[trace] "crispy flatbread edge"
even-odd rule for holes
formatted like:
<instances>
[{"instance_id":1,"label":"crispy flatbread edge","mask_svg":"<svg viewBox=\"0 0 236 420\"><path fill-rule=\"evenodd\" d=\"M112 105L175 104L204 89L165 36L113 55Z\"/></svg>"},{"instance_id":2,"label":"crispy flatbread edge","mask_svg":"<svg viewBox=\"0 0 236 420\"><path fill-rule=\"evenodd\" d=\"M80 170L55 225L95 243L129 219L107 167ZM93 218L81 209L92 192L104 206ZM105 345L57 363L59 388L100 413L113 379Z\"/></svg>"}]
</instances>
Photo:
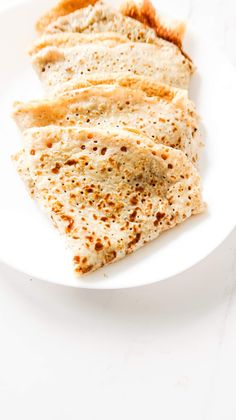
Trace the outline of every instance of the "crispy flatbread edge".
<instances>
[{"instance_id":1,"label":"crispy flatbread edge","mask_svg":"<svg viewBox=\"0 0 236 420\"><path fill-rule=\"evenodd\" d=\"M64 16L73 12L79 9L84 8L90 5L94 5L98 0L60 0L58 4L53 8L44 14L36 23L35 27L38 34L42 34L48 25L59 17Z\"/></svg>"},{"instance_id":2,"label":"crispy flatbread edge","mask_svg":"<svg viewBox=\"0 0 236 420\"><path fill-rule=\"evenodd\" d=\"M139 5L132 0L127 0L121 7L121 12L126 16L133 18L150 27L155 30L157 36L174 44L179 47L182 53L188 60L192 61L191 58L184 52L182 44L183 40L186 30L186 22L180 22L173 27L170 26L169 21L167 24L164 19L162 19L158 16L157 12L150 0L143 0Z\"/></svg>"}]
</instances>

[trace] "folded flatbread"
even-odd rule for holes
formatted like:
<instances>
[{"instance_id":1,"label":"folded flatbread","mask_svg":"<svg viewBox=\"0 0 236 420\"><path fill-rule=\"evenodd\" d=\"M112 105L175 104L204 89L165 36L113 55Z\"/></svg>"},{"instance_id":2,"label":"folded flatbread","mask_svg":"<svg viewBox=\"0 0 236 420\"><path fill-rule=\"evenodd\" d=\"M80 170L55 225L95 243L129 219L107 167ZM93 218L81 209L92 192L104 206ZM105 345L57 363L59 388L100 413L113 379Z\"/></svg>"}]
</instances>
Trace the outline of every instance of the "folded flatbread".
<instances>
[{"instance_id":1,"label":"folded flatbread","mask_svg":"<svg viewBox=\"0 0 236 420\"><path fill-rule=\"evenodd\" d=\"M118 128L125 128L145 134L156 142L182 150L195 164L198 160L202 142L199 129L198 115L192 102L188 99L186 91L147 81L144 77L137 79L119 79L115 85L99 85L81 89L72 90L63 95L59 95L55 98L47 100L34 101L26 103L16 102L14 109L14 118L21 131L34 127L41 127L50 125L92 127L105 128L109 127Z\"/></svg>"},{"instance_id":2,"label":"folded flatbread","mask_svg":"<svg viewBox=\"0 0 236 420\"><path fill-rule=\"evenodd\" d=\"M98 2L93 6L91 5L85 8L79 9L72 13L57 19L45 29L44 34L66 33L85 33L89 34L93 33L110 32L116 32L126 37L132 41L139 41L156 43L157 39L157 36L154 30L136 20L124 15L103 2Z\"/></svg>"},{"instance_id":3,"label":"folded flatbread","mask_svg":"<svg viewBox=\"0 0 236 420\"><path fill-rule=\"evenodd\" d=\"M120 12L114 9L104 1L90 0L60 0L58 4L41 17L36 24L36 28L39 33L72 32L100 32L113 31L124 32L124 26L127 30L125 34L129 34L131 40L136 36L138 28L142 29L139 38L152 40L154 35L174 43L182 49L182 42L185 31L185 24L182 22L175 21L164 18L158 14L152 4L149 0L144 0L138 4L130 0L123 2ZM132 19L123 19L122 15L127 17Z\"/></svg>"},{"instance_id":4,"label":"folded flatbread","mask_svg":"<svg viewBox=\"0 0 236 420\"><path fill-rule=\"evenodd\" d=\"M182 152L162 145L158 145L146 138L126 131L70 128L50 126L42 128L30 129L24 132L25 163L27 162L31 177L36 185L36 199L52 220L59 231L66 238L73 255L75 273L79 275L90 272L104 265L120 259L155 238L163 231L169 229L194 214L201 212L203 208L201 197L200 178L194 166Z\"/></svg>"},{"instance_id":5,"label":"folded flatbread","mask_svg":"<svg viewBox=\"0 0 236 420\"><path fill-rule=\"evenodd\" d=\"M101 20L108 20L113 21L114 31L118 27L116 23L118 21L111 15L112 11L120 15L120 13L105 2L96 0L60 0L57 5L43 15L38 21L36 25L36 29L40 34L45 33L51 33L61 31L77 32L87 27L90 32L89 26L95 30L100 29ZM168 19L157 13L150 0L143 0L138 3L131 0L124 1L120 10L122 15L129 17L142 23L142 28L152 28L157 36L171 42L173 42L181 48L185 30L185 23ZM95 27L98 22L98 28Z\"/></svg>"},{"instance_id":6,"label":"folded flatbread","mask_svg":"<svg viewBox=\"0 0 236 420\"><path fill-rule=\"evenodd\" d=\"M127 37L114 33L85 34L73 33L65 33L45 36L36 42L30 52L32 56L32 62L46 90L51 92L67 82L76 81L80 78L93 79L109 79L113 78L114 82L119 77L138 75L148 77L152 77L157 81L172 86L187 89L193 69L191 62L184 56L176 45L157 37L157 43L132 42L128 40Z\"/></svg>"},{"instance_id":7,"label":"folded flatbread","mask_svg":"<svg viewBox=\"0 0 236 420\"><path fill-rule=\"evenodd\" d=\"M58 18L45 28L44 34L64 33L66 32L89 33L116 32L127 37L131 41L156 43L158 37L160 37L174 43L182 49L183 25L181 27L181 36L180 33L180 27L172 29L168 29L159 22L158 27L152 28L148 26L147 22L142 23L140 18L141 12L137 13L137 5L135 11L133 5L128 2L123 5L123 10L124 14L113 8L104 2L99 1L94 5L90 5L87 7L79 9L74 12ZM135 16L139 18L138 19L132 17ZM145 9L147 11L147 5Z\"/></svg>"}]
</instances>

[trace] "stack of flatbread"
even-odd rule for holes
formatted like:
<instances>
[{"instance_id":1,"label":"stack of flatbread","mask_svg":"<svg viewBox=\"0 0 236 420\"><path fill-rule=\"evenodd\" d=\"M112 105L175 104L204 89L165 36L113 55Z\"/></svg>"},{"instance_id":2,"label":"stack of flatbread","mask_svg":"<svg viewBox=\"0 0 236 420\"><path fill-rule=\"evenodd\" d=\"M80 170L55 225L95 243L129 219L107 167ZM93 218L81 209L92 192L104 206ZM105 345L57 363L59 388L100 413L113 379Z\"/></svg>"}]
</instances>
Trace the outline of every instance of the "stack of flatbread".
<instances>
[{"instance_id":1,"label":"stack of flatbread","mask_svg":"<svg viewBox=\"0 0 236 420\"><path fill-rule=\"evenodd\" d=\"M130 253L156 237L162 232L173 227L193 215L201 212L204 207L201 196L201 188L197 165L203 144L199 129L199 119L194 105L188 97L188 85L195 66L182 49L184 25L178 23L166 24L158 15L148 0L138 5L129 1L118 11L102 1L90 0L62 0L37 22L37 30L40 35L30 50L33 66L38 74L46 94L44 100L36 100L26 103L18 102L14 104L14 118L22 133L23 147L13 158L16 163L17 169L32 196L46 213L63 236L72 252L75 274L80 275L93 271Z\"/></svg>"}]
</instances>

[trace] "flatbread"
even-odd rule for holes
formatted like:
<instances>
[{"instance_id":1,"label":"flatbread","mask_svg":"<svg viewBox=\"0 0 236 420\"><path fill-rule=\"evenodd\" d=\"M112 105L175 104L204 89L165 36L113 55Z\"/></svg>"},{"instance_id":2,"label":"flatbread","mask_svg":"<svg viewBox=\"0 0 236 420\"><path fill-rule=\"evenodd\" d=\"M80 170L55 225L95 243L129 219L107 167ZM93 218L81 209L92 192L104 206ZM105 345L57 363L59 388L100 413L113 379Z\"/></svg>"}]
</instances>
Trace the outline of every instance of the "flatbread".
<instances>
[{"instance_id":1,"label":"flatbread","mask_svg":"<svg viewBox=\"0 0 236 420\"><path fill-rule=\"evenodd\" d=\"M41 17L37 23L36 28L39 33L74 32L103 32L110 31L122 33L129 36L130 40L144 40L144 42L151 42L157 36L174 43L180 48L182 48L182 42L186 28L184 23L164 18L158 14L149 0L143 0L141 5L129 0L123 3L120 12L114 9L104 1L88 0L61 0L58 5Z\"/></svg>"},{"instance_id":2,"label":"flatbread","mask_svg":"<svg viewBox=\"0 0 236 420\"><path fill-rule=\"evenodd\" d=\"M187 89L193 69L192 65L188 59L184 57L177 46L159 38L157 43L153 44L149 43L128 41L127 37L114 33L90 34L89 35L76 33L70 34L64 34L48 35L37 41L30 52L33 64L46 90L51 92L59 86L69 81L77 81L80 77L90 79L102 79L113 78L114 81L119 77L138 75L148 77L152 77L157 81L172 86Z\"/></svg>"},{"instance_id":3,"label":"flatbread","mask_svg":"<svg viewBox=\"0 0 236 420\"><path fill-rule=\"evenodd\" d=\"M96 0L60 0L56 6L47 12L37 21L36 25L36 29L39 34L43 33L47 26L52 22L58 18L58 17L66 15L73 12L78 9L86 7L89 5L93 5L98 1Z\"/></svg>"},{"instance_id":4,"label":"flatbread","mask_svg":"<svg viewBox=\"0 0 236 420\"><path fill-rule=\"evenodd\" d=\"M70 32L71 33L91 33L112 32L116 32L127 37L130 40L136 42L146 42L155 43L159 32L162 38L171 42L173 41L176 45L181 46L180 39L180 34L178 37L178 42L176 43L177 32L173 29L165 36L166 32L151 28L138 20L132 18L132 13L130 9L130 4L126 3L123 7L124 12L127 16L114 9L105 3L100 1L93 5L83 8L59 18L53 22L45 29L44 34L50 34Z\"/></svg>"},{"instance_id":5,"label":"flatbread","mask_svg":"<svg viewBox=\"0 0 236 420\"><path fill-rule=\"evenodd\" d=\"M61 234L66 237L68 245L72 251L75 273L81 275L95 270L104 265L120 259L156 237L163 231L169 229L194 214L201 212L203 208L201 197L200 178L195 168L182 152L162 145L156 145L145 137L135 135L125 131L70 128L51 127L25 130L24 137L25 158L28 163L31 175L37 186L37 200L53 221Z\"/></svg>"},{"instance_id":6,"label":"flatbread","mask_svg":"<svg viewBox=\"0 0 236 420\"><path fill-rule=\"evenodd\" d=\"M107 127L120 128L126 128L133 131L138 131L152 139L156 142L182 150L195 164L198 160L200 151L203 144L199 130L198 116L192 102L188 99L186 91L167 87L156 83L152 86L144 79L138 84L124 79L114 85L100 85L74 90L50 100L33 101L28 103L15 103L13 116L19 128L23 131L29 128L53 125L107 128Z\"/></svg>"}]
</instances>

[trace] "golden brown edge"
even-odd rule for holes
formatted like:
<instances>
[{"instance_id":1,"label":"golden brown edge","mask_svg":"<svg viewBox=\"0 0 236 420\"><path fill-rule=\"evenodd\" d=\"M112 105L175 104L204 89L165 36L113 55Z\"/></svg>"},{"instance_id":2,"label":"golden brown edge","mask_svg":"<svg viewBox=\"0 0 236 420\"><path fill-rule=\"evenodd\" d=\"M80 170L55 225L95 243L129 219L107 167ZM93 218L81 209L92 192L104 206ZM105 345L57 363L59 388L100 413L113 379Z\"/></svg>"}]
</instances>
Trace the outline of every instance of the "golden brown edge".
<instances>
[{"instance_id":1,"label":"golden brown edge","mask_svg":"<svg viewBox=\"0 0 236 420\"><path fill-rule=\"evenodd\" d=\"M134 78L128 78L113 79L99 80L93 79L95 80L72 83L69 90L58 92L56 95L46 99L41 99L28 102L15 101L13 104L13 108L12 117L15 118L23 112L27 112L30 106L31 110L38 109L43 113L45 105L52 103L56 100L56 101L63 103L66 97L69 101L74 99L75 95L84 90L90 89L90 88L113 85L115 87L123 87L137 91L137 89L142 91L149 97L156 97L166 101L171 102L177 94L182 93L182 95L187 97L187 93L183 90L170 87L166 85L159 83L152 79Z\"/></svg>"},{"instance_id":2,"label":"golden brown edge","mask_svg":"<svg viewBox=\"0 0 236 420\"><path fill-rule=\"evenodd\" d=\"M182 39L183 33L177 30L169 28L163 24L160 20L154 7L150 0L142 0L141 5L137 5L133 0L127 0L121 7L122 14L131 18L135 19L148 26L155 30L157 36L163 39L175 44L181 51L181 52L188 60L192 61L188 55L183 51L182 43Z\"/></svg>"},{"instance_id":3,"label":"golden brown edge","mask_svg":"<svg viewBox=\"0 0 236 420\"><path fill-rule=\"evenodd\" d=\"M123 87L134 89L139 89L143 91L147 96L151 97L155 96L167 101L172 101L178 90L167 85L159 83L154 79L150 79L137 76L135 77L127 77L115 79L111 78L111 79L103 79L98 80L94 79L87 80L86 82L80 81L69 90L71 90L89 87L89 86L104 85L117 85ZM67 92L64 93L67 94Z\"/></svg>"},{"instance_id":4,"label":"golden brown edge","mask_svg":"<svg viewBox=\"0 0 236 420\"><path fill-rule=\"evenodd\" d=\"M64 16L75 11L75 10L80 9L86 7L90 5L94 5L98 0L60 0L58 4L53 8L47 12L37 21L36 26L36 31L40 34L42 34L44 30L48 25L59 17Z\"/></svg>"}]
</instances>

